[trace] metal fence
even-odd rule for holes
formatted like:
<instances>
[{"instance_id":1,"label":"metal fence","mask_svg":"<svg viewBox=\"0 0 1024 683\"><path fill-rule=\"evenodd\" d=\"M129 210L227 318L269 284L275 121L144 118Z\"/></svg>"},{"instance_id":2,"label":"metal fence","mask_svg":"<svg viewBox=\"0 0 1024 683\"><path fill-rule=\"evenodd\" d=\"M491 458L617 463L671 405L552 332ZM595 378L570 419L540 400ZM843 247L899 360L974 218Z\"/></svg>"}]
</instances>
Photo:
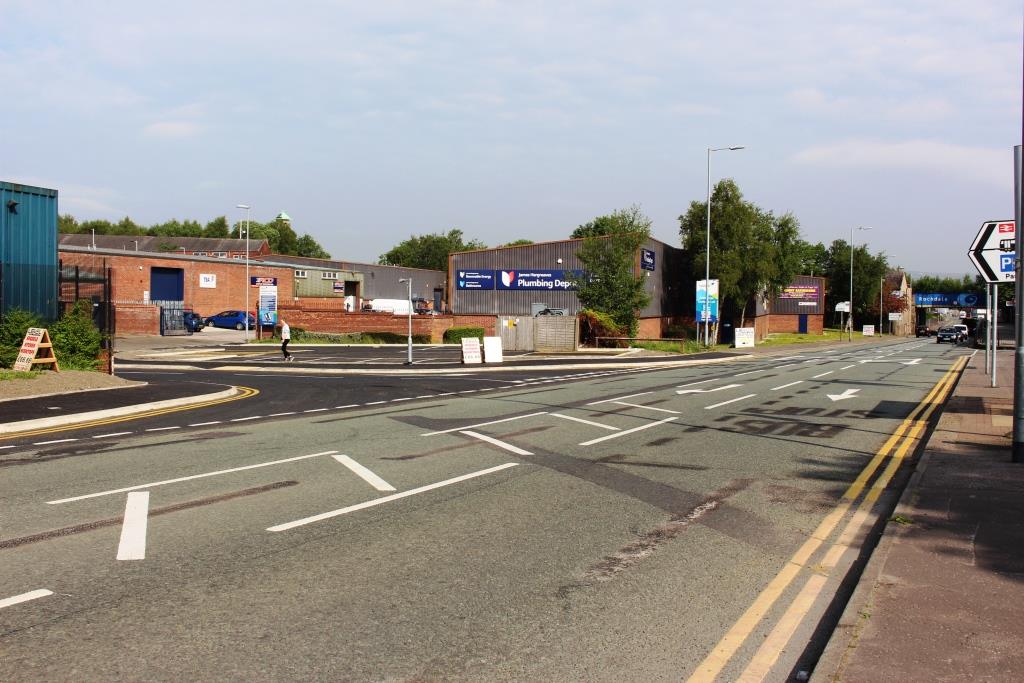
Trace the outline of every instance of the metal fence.
<instances>
[{"instance_id":1,"label":"metal fence","mask_svg":"<svg viewBox=\"0 0 1024 683\"><path fill-rule=\"evenodd\" d=\"M93 322L102 335L101 346L106 353L109 372L112 367L111 360L114 354L115 324L112 296L112 272L103 258L95 257L84 262L67 266L61 261L58 268L58 313L62 315L72 308L78 300L87 300L91 302Z\"/></svg>"}]
</instances>

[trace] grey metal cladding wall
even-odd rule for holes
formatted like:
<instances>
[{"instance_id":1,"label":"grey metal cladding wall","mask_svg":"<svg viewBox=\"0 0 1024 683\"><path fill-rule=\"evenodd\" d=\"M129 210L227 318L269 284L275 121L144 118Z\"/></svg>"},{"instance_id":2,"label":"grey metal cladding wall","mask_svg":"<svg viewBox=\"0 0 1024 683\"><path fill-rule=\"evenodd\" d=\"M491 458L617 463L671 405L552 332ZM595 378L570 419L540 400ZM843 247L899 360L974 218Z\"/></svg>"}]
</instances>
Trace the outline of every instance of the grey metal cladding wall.
<instances>
[{"instance_id":1,"label":"grey metal cladding wall","mask_svg":"<svg viewBox=\"0 0 1024 683\"><path fill-rule=\"evenodd\" d=\"M54 318L57 313L57 233L58 195L57 190L0 182L0 268L2 279L0 283L0 312L16 307L32 311L48 319Z\"/></svg>"},{"instance_id":2,"label":"grey metal cladding wall","mask_svg":"<svg viewBox=\"0 0 1024 683\"><path fill-rule=\"evenodd\" d=\"M686 292L683 286L683 270L685 263L683 250L650 238L642 247L655 252L655 269L650 271L634 268L634 272L643 273L645 278L645 290L651 297L650 303L641 312L641 317L655 317L681 315L686 311Z\"/></svg>"},{"instance_id":3,"label":"grey metal cladding wall","mask_svg":"<svg viewBox=\"0 0 1024 683\"><path fill-rule=\"evenodd\" d=\"M442 271L346 262L342 262L344 268L364 274L362 296L365 299L383 298L388 299L405 299L408 293L407 284L398 282L401 279L412 278L412 297L422 297L432 301L434 289L442 289L446 288L447 274Z\"/></svg>"},{"instance_id":4,"label":"grey metal cladding wall","mask_svg":"<svg viewBox=\"0 0 1024 683\"><path fill-rule=\"evenodd\" d=\"M570 270L583 269L576 255L581 239L453 254L452 259L452 269L456 277L459 270L520 270L530 268L550 270ZM460 290L453 286L451 309L457 314L486 314L530 316L532 303L541 303L551 308L567 309L570 315L577 313L581 307L573 291L536 290Z\"/></svg>"},{"instance_id":5,"label":"grey metal cladding wall","mask_svg":"<svg viewBox=\"0 0 1024 683\"><path fill-rule=\"evenodd\" d=\"M791 284L799 287L818 286L818 294L813 306L800 306L801 300L797 299L787 299L776 297L772 299L769 311L773 314L820 314L824 312L825 278L813 276L795 276ZM808 299L804 303L812 301Z\"/></svg>"}]
</instances>

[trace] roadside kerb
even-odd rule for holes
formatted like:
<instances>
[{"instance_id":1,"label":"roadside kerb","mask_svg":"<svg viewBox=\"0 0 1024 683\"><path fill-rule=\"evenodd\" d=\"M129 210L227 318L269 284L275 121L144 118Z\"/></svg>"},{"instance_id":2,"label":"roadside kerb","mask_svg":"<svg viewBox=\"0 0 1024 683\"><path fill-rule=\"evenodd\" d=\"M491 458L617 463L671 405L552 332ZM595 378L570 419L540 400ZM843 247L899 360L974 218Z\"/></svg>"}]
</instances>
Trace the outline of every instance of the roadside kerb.
<instances>
[{"instance_id":1,"label":"roadside kerb","mask_svg":"<svg viewBox=\"0 0 1024 683\"><path fill-rule=\"evenodd\" d=\"M150 411L181 407L193 404L230 398L240 393L237 386L219 392L139 404L75 414L19 421L0 425L0 435L13 435L21 432L38 430L131 415Z\"/></svg>"}]
</instances>

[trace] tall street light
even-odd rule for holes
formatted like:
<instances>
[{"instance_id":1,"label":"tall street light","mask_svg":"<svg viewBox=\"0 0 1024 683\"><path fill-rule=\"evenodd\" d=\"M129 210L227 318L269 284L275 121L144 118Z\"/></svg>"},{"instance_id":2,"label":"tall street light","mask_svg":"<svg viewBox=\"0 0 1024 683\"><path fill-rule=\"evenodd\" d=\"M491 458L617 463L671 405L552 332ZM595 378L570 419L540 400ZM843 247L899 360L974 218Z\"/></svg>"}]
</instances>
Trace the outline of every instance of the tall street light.
<instances>
[{"instance_id":1,"label":"tall street light","mask_svg":"<svg viewBox=\"0 0 1024 683\"><path fill-rule=\"evenodd\" d=\"M851 227L850 254L850 293L849 310L848 314L849 318L849 336L848 340L852 343L852 335L853 295L853 265L854 243L854 230L863 231L870 230L873 228L861 226L855 228Z\"/></svg>"},{"instance_id":2,"label":"tall street light","mask_svg":"<svg viewBox=\"0 0 1024 683\"><path fill-rule=\"evenodd\" d=\"M246 210L246 225L245 232L246 236L245 281L245 310L244 314L245 334L245 340L249 342L249 325L248 321L250 280L249 271L249 239L250 217L250 205L244 204L239 204L235 207Z\"/></svg>"},{"instance_id":3,"label":"tall street light","mask_svg":"<svg viewBox=\"0 0 1024 683\"><path fill-rule=\"evenodd\" d=\"M403 278L398 281L401 283L407 283L408 289L408 327L407 350L407 358L406 365L413 365L412 348L412 278Z\"/></svg>"},{"instance_id":4,"label":"tall street light","mask_svg":"<svg viewBox=\"0 0 1024 683\"><path fill-rule=\"evenodd\" d=\"M709 305L710 293L710 229L711 219L710 215L711 207L711 153L718 151L732 151L745 149L745 146L729 146L717 148L707 148L707 197L706 212L707 216L706 231L706 262L705 295L703 311L705 319L705 345L710 346L710 321L711 317Z\"/></svg>"}]
</instances>

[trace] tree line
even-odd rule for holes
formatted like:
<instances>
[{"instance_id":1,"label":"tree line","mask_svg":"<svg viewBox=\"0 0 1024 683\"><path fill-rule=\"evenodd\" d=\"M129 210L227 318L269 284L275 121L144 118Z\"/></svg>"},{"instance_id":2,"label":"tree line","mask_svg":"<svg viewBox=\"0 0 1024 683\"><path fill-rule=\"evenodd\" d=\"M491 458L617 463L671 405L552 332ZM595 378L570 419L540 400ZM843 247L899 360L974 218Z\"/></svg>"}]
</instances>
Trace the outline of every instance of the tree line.
<instances>
[{"instance_id":1,"label":"tree line","mask_svg":"<svg viewBox=\"0 0 1024 683\"><path fill-rule=\"evenodd\" d=\"M58 231L62 234L89 234L93 232L99 235L150 236L219 238L245 238L245 221L240 221L230 226L225 216L218 216L204 225L194 220L180 221L176 219L146 227L138 224L127 217L115 223L105 220L91 220L80 222L70 215L59 215L58 220ZM267 239L272 253L326 259L331 258L329 253L309 234L298 235L287 220L279 217L268 223L249 222L249 239L258 240ZM174 247L168 245L167 251L176 251Z\"/></svg>"}]
</instances>

